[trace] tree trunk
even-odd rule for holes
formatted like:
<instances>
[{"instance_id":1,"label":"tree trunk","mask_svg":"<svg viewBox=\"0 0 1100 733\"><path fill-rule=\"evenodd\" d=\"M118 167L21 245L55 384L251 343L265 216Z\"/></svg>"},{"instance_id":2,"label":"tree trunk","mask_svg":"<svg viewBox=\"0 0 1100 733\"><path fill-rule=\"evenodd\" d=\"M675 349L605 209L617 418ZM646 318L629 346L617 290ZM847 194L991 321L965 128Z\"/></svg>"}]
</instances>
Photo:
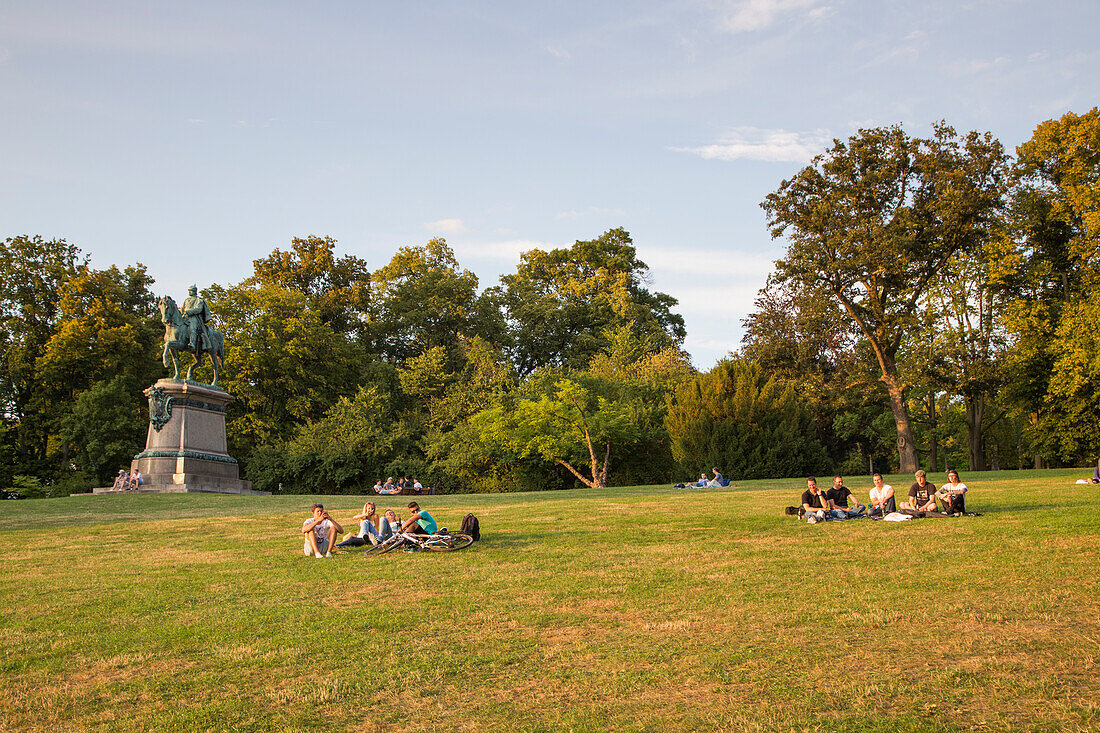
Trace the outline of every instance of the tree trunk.
<instances>
[{"instance_id":1,"label":"tree trunk","mask_svg":"<svg viewBox=\"0 0 1100 733\"><path fill-rule=\"evenodd\" d=\"M928 410L929 436L929 471L933 473L938 472L938 441L936 435L937 418L935 400L935 391L929 391L926 402Z\"/></svg>"},{"instance_id":2,"label":"tree trunk","mask_svg":"<svg viewBox=\"0 0 1100 733\"><path fill-rule=\"evenodd\" d=\"M985 470L985 458L983 446L983 440L982 421L984 417L984 409L985 405L984 394L977 394L965 395L966 417L968 428L968 447L969 471Z\"/></svg>"},{"instance_id":3,"label":"tree trunk","mask_svg":"<svg viewBox=\"0 0 1100 733\"><path fill-rule=\"evenodd\" d=\"M891 358L888 362L892 368L888 370L884 367L884 372L881 378L888 391L890 408L895 420L898 435L897 442L901 474L913 474L919 467L918 457L902 389L898 382L896 375L896 369Z\"/></svg>"},{"instance_id":4,"label":"tree trunk","mask_svg":"<svg viewBox=\"0 0 1100 733\"><path fill-rule=\"evenodd\" d=\"M1034 469L1044 469L1045 467L1043 457L1037 453L1034 456ZM1032 412L1029 417L1029 421L1032 426L1035 427L1039 424L1040 414L1037 412Z\"/></svg>"}]
</instances>

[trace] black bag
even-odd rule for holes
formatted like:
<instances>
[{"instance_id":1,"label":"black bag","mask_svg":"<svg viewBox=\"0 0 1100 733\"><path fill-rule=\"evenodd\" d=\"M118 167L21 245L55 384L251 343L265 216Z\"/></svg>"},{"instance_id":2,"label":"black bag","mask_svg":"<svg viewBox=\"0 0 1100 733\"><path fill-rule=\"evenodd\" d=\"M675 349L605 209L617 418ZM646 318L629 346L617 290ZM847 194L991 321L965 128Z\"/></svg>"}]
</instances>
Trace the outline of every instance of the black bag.
<instances>
[{"instance_id":1,"label":"black bag","mask_svg":"<svg viewBox=\"0 0 1100 733\"><path fill-rule=\"evenodd\" d=\"M479 522L478 518L471 513L469 513L463 518L460 531L471 536L476 541L480 541L480 535Z\"/></svg>"},{"instance_id":2,"label":"black bag","mask_svg":"<svg viewBox=\"0 0 1100 733\"><path fill-rule=\"evenodd\" d=\"M787 506L784 510L784 516L799 516L799 507Z\"/></svg>"}]
</instances>

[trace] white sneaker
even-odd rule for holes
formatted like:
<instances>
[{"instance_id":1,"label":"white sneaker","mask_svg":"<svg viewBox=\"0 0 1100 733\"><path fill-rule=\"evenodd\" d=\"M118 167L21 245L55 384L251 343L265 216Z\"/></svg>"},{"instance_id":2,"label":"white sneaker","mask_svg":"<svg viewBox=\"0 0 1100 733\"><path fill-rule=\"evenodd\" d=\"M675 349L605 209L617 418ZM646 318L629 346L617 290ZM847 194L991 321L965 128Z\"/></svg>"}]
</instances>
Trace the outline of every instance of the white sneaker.
<instances>
[{"instance_id":1,"label":"white sneaker","mask_svg":"<svg viewBox=\"0 0 1100 733\"><path fill-rule=\"evenodd\" d=\"M325 557L331 558L332 556L331 552L326 552Z\"/></svg>"},{"instance_id":2,"label":"white sneaker","mask_svg":"<svg viewBox=\"0 0 1100 733\"><path fill-rule=\"evenodd\" d=\"M315 552L315 554L314 555L316 559L320 559L323 557L319 552Z\"/></svg>"}]
</instances>

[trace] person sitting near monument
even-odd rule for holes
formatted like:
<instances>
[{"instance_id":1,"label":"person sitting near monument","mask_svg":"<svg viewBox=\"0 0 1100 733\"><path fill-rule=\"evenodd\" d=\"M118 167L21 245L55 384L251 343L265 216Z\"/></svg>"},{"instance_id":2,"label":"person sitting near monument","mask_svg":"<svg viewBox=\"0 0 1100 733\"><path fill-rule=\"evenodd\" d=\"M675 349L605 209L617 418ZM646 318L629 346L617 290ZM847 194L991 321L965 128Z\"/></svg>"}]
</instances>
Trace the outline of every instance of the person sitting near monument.
<instances>
[{"instance_id":1,"label":"person sitting near monument","mask_svg":"<svg viewBox=\"0 0 1100 733\"><path fill-rule=\"evenodd\" d=\"M811 524L828 520L846 519L846 514L833 510L830 502L824 493L822 493L816 483L816 478L812 476L807 478L807 490L803 492L801 499L803 514Z\"/></svg>"},{"instance_id":2,"label":"person sitting near monument","mask_svg":"<svg viewBox=\"0 0 1100 733\"><path fill-rule=\"evenodd\" d=\"M123 467L119 472L112 486L112 489L117 490L123 490L127 488L129 477L128 472Z\"/></svg>"},{"instance_id":3,"label":"person sitting near monument","mask_svg":"<svg viewBox=\"0 0 1100 733\"><path fill-rule=\"evenodd\" d=\"M873 476L873 486L870 491L870 499L872 503L872 507L870 511L870 516L874 517L876 516L881 517L896 511L896 507L894 495L894 488L890 485L884 484L882 475L876 472Z\"/></svg>"},{"instance_id":4,"label":"person sitting near monument","mask_svg":"<svg viewBox=\"0 0 1100 733\"><path fill-rule=\"evenodd\" d=\"M826 496L832 505L832 508L845 514L847 518L852 518L863 517L866 511L866 507L857 501L854 507L849 507L848 497L852 496L852 492L847 487L843 485L843 480L841 476L837 475L833 477L833 486L826 492Z\"/></svg>"},{"instance_id":5,"label":"person sitting near monument","mask_svg":"<svg viewBox=\"0 0 1100 733\"><path fill-rule=\"evenodd\" d=\"M943 484L935 496L943 503L943 512L952 515L965 513L965 495L968 489L966 485L960 481L957 471L952 469L947 472L948 483Z\"/></svg>"},{"instance_id":6,"label":"person sitting near monument","mask_svg":"<svg viewBox=\"0 0 1100 733\"><path fill-rule=\"evenodd\" d=\"M936 498L936 487L927 481L925 470L918 470L915 474L916 481L910 488L908 495L908 500L902 503L901 510L907 512L920 512L937 511Z\"/></svg>"},{"instance_id":7,"label":"person sitting near monument","mask_svg":"<svg viewBox=\"0 0 1100 733\"><path fill-rule=\"evenodd\" d=\"M140 486L143 485L143 477L140 471L136 467L129 477L128 488L135 490Z\"/></svg>"},{"instance_id":8,"label":"person sitting near monument","mask_svg":"<svg viewBox=\"0 0 1100 733\"><path fill-rule=\"evenodd\" d=\"M312 553L315 558L331 557L331 551L336 542L338 534L343 532L343 528L332 518L320 503L312 505L312 516L304 521L302 527L302 532L305 536L304 553L307 557Z\"/></svg>"},{"instance_id":9,"label":"person sitting near monument","mask_svg":"<svg viewBox=\"0 0 1100 733\"><path fill-rule=\"evenodd\" d=\"M416 534L434 534L438 528L436 521L426 510L422 510L417 502L409 502L408 507L413 513L411 517L402 524L401 531Z\"/></svg>"}]
</instances>

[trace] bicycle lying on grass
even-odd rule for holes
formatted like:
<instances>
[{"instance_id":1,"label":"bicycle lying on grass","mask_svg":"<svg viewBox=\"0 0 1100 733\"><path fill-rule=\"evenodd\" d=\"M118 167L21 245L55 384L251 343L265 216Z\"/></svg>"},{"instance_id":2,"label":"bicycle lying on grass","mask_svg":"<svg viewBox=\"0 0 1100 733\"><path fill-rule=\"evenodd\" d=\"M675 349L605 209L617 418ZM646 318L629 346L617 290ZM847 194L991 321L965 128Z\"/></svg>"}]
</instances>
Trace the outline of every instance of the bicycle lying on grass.
<instances>
[{"instance_id":1,"label":"bicycle lying on grass","mask_svg":"<svg viewBox=\"0 0 1100 733\"><path fill-rule=\"evenodd\" d=\"M384 554L399 548L417 549L421 550L439 552L457 551L470 546L474 541L472 536L462 533L449 533L445 529L430 535L405 532L398 532L384 541L369 548L363 552L363 557L373 557Z\"/></svg>"}]
</instances>

